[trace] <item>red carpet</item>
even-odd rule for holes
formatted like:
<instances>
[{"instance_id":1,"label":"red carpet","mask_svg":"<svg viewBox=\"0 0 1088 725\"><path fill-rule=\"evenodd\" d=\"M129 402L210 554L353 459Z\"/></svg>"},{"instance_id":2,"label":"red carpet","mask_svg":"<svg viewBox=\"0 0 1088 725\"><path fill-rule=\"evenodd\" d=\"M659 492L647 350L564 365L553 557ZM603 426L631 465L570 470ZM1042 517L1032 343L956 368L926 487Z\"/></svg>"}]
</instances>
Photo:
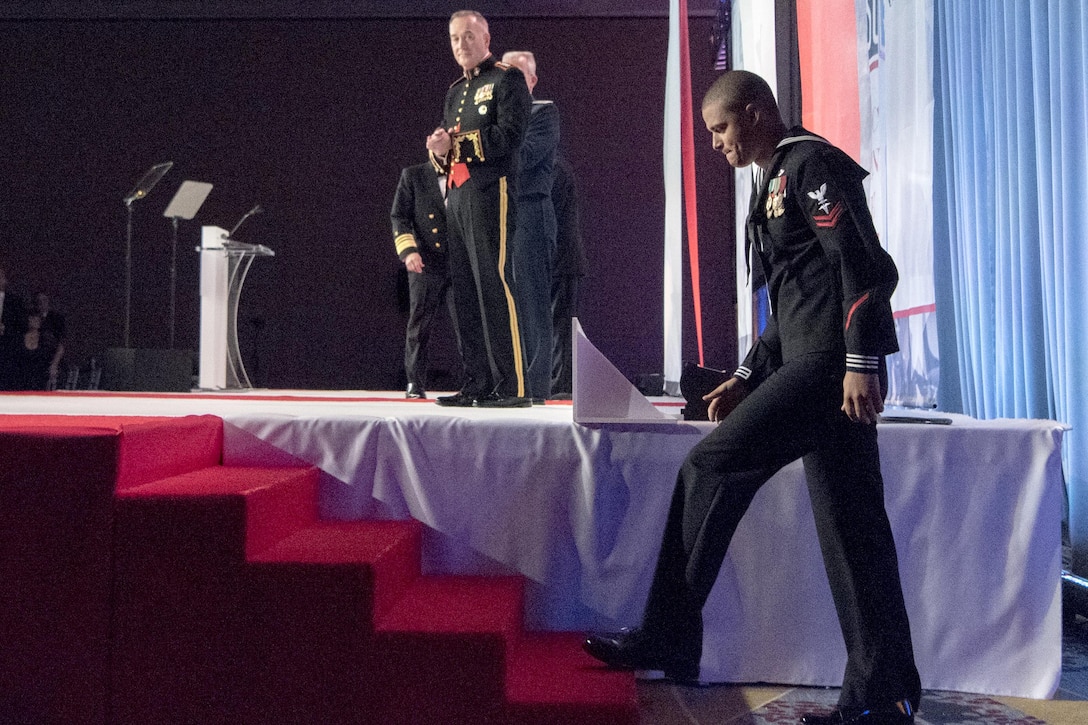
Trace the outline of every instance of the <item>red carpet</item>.
<instances>
[{"instance_id":1,"label":"red carpet","mask_svg":"<svg viewBox=\"0 0 1088 725\"><path fill-rule=\"evenodd\" d=\"M0 458L6 462L0 478L0 636L0 709L26 722L105 723L209 722L449 723L634 723L639 718L633 678L598 668L580 652L575 635L527 634L522 629L522 581L510 577L420 577L420 525L414 522L323 523L316 520L317 469L231 468L221 466L222 422L211 415L168 419L7 416L0 418Z\"/></svg>"}]
</instances>

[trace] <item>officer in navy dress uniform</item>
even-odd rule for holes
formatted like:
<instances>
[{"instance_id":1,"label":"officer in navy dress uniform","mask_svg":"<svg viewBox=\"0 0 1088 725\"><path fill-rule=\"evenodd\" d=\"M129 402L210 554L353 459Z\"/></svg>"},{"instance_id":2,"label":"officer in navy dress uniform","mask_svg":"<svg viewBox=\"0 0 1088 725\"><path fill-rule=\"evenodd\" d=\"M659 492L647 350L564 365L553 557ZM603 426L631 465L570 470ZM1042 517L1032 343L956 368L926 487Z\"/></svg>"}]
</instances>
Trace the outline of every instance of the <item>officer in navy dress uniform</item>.
<instances>
[{"instance_id":1,"label":"officer in navy dress uniform","mask_svg":"<svg viewBox=\"0 0 1088 725\"><path fill-rule=\"evenodd\" d=\"M402 169L390 212L395 248L408 273L409 311L405 343L405 369L408 383L406 398L425 398L428 382L429 340L439 307L446 304L456 335L456 317L446 258L447 239L445 200L445 176L437 174L431 163L427 162Z\"/></svg>"},{"instance_id":2,"label":"officer in navy dress uniform","mask_svg":"<svg viewBox=\"0 0 1088 725\"><path fill-rule=\"evenodd\" d=\"M660 671L677 680L698 679L702 645L702 608L714 583L733 534L759 488L782 467L799 458L803 461L817 533L847 652L847 661L837 709L829 714L808 714L800 720L807 725L901 725L912 722L921 694L892 533L884 505L876 426L888 382L883 358L897 350L890 298L899 278L894 263L877 238L862 185L866 172L843 152L802 128L785 129L770 87L755 74L735 70L720 77L705 96L701 112L715 146L735 168L755 163L762 171L747 221L747 244L765 273L772 314L763 334L730 379L708 394L709 417L720 425L691 450L679 473L641 628L587 638L586 650L612 666Z\"/></svg>"},{"instance_id":3,"label":"officer in navy dress uniform","mask_svg":"<svg viewBox=\"0 0 1088 725\"><path fill-rule=\"evenodd\" d=\"M522 344L513 288L510 245L515 229L514 179L518 154L530 113L531 99L522 71L497 61L490 55L488 27L485 18L474 11L459 11L451 16L449 27L451 48L464 73L450 88L445 99L444 124L429 136L426 144L436 170L447 171L448 259L461 340L465 382L457 394L438 398L440 406L529 407L533 403L527 395Z\"/></svg>"}]
</instances>

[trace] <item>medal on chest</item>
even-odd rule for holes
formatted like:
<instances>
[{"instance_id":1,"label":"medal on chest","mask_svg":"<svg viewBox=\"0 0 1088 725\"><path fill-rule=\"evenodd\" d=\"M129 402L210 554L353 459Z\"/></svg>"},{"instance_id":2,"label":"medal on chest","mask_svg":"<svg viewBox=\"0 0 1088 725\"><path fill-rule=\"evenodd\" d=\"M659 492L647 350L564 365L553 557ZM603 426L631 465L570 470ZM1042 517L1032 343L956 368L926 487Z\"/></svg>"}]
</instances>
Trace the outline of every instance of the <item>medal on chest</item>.
<instances>
[{"instance_id":1,"label":"medal on chest","mask_svg":"<svg viewBox=\"0 0 1088 725\"><path fill-rule=\"evenodd\" d=\"M765 207L765 217L769 219L781 217L784 213L784 201L787 184L787 177L784 170L779 170L778 175L771 179L768 185L768 190Z\"/></svg>"},{"instance_id":2,"label":"medal on chest","mask_svg":"<svg viewBox=\"0 0 1088 725\"><path fill-rule=\"evenodd\" d=\"M493 96L494 83L489 83L484 85L483 85L476 89L474 97L474 104L477 105L491 100Z\"/></svg>"}]
</instances>

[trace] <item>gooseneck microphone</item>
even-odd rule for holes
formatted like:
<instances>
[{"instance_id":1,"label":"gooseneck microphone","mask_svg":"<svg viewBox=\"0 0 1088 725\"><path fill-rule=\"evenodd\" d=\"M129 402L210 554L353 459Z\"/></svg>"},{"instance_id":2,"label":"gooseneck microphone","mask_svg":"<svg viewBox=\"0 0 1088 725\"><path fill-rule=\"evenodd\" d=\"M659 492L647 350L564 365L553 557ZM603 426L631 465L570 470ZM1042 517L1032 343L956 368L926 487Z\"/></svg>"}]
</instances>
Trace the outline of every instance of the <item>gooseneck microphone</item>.
<instances>
[{"instance_id":1,"label":"gooseneck microphone","mask_svg":"<svg viewBox=\"0 0 1088 725\"><path fill-rule=\"evenodd\" d=\"M260 213L264 211L260 204L256 204L254 207L244 214L230 231L227 236L228 238L232 238L237 230L248 217Z\"/></svg>"}]
</instances>

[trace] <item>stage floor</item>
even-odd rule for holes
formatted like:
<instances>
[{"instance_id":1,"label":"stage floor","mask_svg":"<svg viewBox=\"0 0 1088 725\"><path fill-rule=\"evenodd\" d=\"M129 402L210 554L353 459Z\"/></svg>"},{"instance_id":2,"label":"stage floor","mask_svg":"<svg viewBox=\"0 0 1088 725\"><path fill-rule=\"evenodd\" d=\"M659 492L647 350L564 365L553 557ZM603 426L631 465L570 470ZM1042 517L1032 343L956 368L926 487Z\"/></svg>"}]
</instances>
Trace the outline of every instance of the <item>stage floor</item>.
<instances>
[{"instance_id":1,"label":"stage floor","mask_svg":"<svg viewBox=\"0 0 1088 725\"><path fill-rule=\"evenodd\" d=\"M568 402L508 410L445 409L429 401L406 401L400 392L254 390L241 392L173 394L81 392L0 395L0 415L217 415L225 421L224 463L242 465L307 464L321 469L320 512L328 519L414 518L427 525L426 566L430 572L522 574L529 581L528 625L542 629L582 629L637 624L649 583L676 473L687 452L713 425L705 423L579 425ZM883 424L880 429L887 507L896 538L917 659L925 688L1038 698L1053 694L1061 672L1060 533L1062 513L1061 426L1051 421L1009 420L984 421L948 414L951 425ZM740 527L706 609L706 644L701 672L704 680L834 686L840 683L846 658L822 566L800 464L784 468L762 489ZM679 419L682 400L664 397L653 401L659 409Z\"/></svg>"}]
</instances>

